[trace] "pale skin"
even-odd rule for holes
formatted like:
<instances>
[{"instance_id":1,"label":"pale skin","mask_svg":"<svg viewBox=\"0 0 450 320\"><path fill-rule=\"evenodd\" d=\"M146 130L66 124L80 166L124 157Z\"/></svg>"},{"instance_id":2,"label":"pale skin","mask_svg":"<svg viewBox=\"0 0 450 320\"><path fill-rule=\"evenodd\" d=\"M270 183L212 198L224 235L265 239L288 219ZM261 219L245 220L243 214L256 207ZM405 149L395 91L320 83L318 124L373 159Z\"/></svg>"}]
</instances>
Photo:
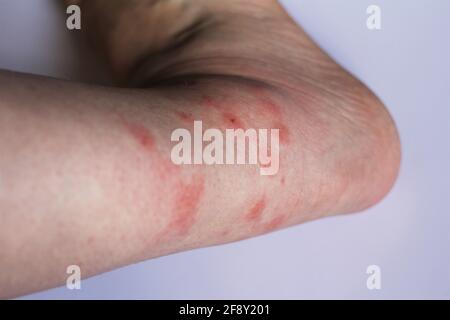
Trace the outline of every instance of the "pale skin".
<instances>
[{"instance_id":1,"label":"pale skin","mask_svg":"<svg viewBox=\"0 0 450 320\"><path fill-rule=\"evenodd\" d=\"M95 47L109 64L117 82L128 88L94 86L4 71L0 72L0 274L0 297L9 298L65 284L67 265L81 266L83 278L136 262L185 250L235 241L327 216L360 211L377 203L388 193L397 176L400 159L400 147L395 125L382 103L361 83L345 71L320 50L287 15L275 0L189 1L132 1L91 0L80 3L84 18L84 32L96 43ZM258 166L239 165L225 166L190 165L176 166L170 161L171 133L176 128L191 128L194 118L209 127L280 128L280 170L275 176L260 176Z\"/></svg>"}]
</instances>

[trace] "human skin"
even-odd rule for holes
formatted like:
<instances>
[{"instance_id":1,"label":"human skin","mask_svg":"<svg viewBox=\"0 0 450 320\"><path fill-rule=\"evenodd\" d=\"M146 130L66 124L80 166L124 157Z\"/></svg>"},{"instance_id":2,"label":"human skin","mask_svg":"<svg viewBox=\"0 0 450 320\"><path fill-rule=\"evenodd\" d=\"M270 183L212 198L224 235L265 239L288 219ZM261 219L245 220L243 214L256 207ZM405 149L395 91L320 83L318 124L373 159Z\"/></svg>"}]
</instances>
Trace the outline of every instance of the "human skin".
<instances>
[{"instance_id":1,"label":"human skin","mask_svg":"<svg viewBox=\"0 0 450 320\"><path fill-rule=\"evenodd\" d=\"M377 203L387 194L396 178L400 160L400 146L395 126L384 106L364 85L340 67L312 42L274 0L186 1L176 0L158 1L154 0L124 1L89 0L76 2L81 5L84 31L110 66L120 87L102 87L3 71L0 74L0 297L9 298L63 284L67 277L66 270L69 265L80 265L83 278L128 264L185 250L236 241L326 216L360 211ZM212 166L204 165L174 165L170 159L172 130L185 127L192 130L192 120L200 120L208 128L280 128L280 171L274 176L261 176L257 166L241 165Z\"/></svg>"}]
</instances>

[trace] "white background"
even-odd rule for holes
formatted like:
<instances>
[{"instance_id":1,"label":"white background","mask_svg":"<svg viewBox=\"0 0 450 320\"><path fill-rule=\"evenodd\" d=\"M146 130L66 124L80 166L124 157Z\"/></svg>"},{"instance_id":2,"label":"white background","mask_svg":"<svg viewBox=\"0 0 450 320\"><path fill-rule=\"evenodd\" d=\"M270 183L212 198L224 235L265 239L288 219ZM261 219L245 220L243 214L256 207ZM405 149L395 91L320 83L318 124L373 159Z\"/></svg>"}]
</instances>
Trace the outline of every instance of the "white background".
<instances>
[{"instance_id":1,"label":"white background","mask_svg":"<svg viewBox=\"0 0 450 320\"><path fill-rule=\"evenodd\" d=\"M362 214L331 218L302 225L243 242L187 252L156 259L107 273L82 282L82 290L76 291L60 288L26 297L75 299L84 298L155 298L159 299L238 298L270 299L293 298L450 298L450 40L450 0L370 0L283 0L290 12L328 53L375 91L386 104L398 125L402 141L403 159L399 180L390 194L383 202ZM0 0L0 68L29 72L85 81L106 83L106 73L74 33L66 30L64 10L55 0ZM382 273L382 290L372 292L366 288L366 267L372 264L380 265ZM382 8L382 31L371 31L366 28L366 8L373 3Z\"/></svg>"}]
</instances>

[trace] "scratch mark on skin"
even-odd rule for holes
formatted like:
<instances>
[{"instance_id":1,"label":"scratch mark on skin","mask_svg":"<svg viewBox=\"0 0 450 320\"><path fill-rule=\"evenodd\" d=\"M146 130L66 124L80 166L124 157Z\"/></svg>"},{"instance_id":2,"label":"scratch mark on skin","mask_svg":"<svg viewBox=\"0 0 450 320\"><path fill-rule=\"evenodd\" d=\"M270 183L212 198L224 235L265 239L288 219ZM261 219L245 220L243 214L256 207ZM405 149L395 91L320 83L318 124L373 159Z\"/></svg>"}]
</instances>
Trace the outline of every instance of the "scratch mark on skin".
<instances>
[{"instance_id":1,"label":"scratch mark on skin","mask_svg":"<svg viewBox=\"0 0 450 320\"><path fill-rule=\"evenodd\" d=\"M252 222L260 220L262 216L264 210L266 206L266 202L265 197L264 197L259 200L259 201L255 203L253 207L251 207L249 211L246 213L245 218L248 221Z\"/></svg>"},{"instance_id":2,"label":"scratch mark on skin","mask_svg":"<svg viewBox=\"0 0 450 320\"><path fill-rule=\"evenodd\" d=\"M193 178L193 182L187 183L181 182L177 188L177 193L175 197L175 205L173 217L168 226L168 232L174 232L182 236L187 234L195 222L197 216L199 204L204 192L204 177L198 176Z\"/></svg>"},{"instance_id":3,"label":"scratch mark on skin","mask_svg":"<svg viewBox=\"0 0 450 320\"><path fill-rule=\"evenodd\" d=\"M158 172L161 178L165 179L176 174L177 172L181 170L181 167L174 164L169 157L165 158L161 155L159 154L157 155L158 167Z\"/></svg>"},{"instance_id":4,"label":"scratch mark on skin","mask_svg":"<svg viewBox=\"0 0 450 320\"><path fill-rule=\"evenodd\" d=\"M263 213L266 207L266 199L264 195L259 201L255 203L245 215L245 220L248 222L253 223L252 229L257 233L267 233L275 230L282 226L288 216L283 214L275 216L270 219L266 222L265 221L261 221L263 217Z\"/></svg>"},{"instance_id":5,"label":"scratch mark on skin","mask_svg":"<svg viewBox=\"0 0 450 320\"><path fill-rule=\"evenodd\" d=\"M128 131L139 144L148 151L153 151L155 147L155 141L154 137L150 134L149 130L142 125L138 124L134 124L124 121L124 124Z\"/></svg>"},{"instance_id":6,"label":"scratch mark on skin","mask_svg":"<svg viewBox=\"0 0 450 320\"><path fill-rule=\"evenodd\" d=\"M281 226L285 220L286 216L284 215L280 215L273 218L263 225L263 231L264 233L268 232L273 231Z\"/></svg>"}]
</instances>

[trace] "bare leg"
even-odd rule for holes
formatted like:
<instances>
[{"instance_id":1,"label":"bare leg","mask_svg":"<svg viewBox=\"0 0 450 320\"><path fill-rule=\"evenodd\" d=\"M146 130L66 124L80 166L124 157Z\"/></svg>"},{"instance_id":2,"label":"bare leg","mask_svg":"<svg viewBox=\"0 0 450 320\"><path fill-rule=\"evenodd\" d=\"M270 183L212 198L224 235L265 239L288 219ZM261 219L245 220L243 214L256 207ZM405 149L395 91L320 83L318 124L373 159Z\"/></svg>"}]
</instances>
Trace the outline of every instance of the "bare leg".
<instances>
[{"instance_id":1,"label":"bare leg","mask_svg":"<svg viewBox=\"0 0 450 320\"><path fill-rule=\"evenodd\" d=\"M110 63L119 81L130 86L147 87L140 89L105 88L4 72L0 73L0 267L0 297L10 297L63 284L67 265L78 264L87 276L139 261L179 251L238 240L328 215L359 211L378 202L389 190L397 174L400 156L398 139L394 125L382 104L367 88L332 61L287 16L275 1L111 1L92 0L80 3L87 22L86 30ZM175 166L170 159L172 131L181 127L192 127L193 119L202 120L206 127L280 128L280 172L273 176L261 176L256 166ZM113 29L110 18L118 22ZM157 19L159 28L151 28Z\"/></svg>"}]
</instances>

